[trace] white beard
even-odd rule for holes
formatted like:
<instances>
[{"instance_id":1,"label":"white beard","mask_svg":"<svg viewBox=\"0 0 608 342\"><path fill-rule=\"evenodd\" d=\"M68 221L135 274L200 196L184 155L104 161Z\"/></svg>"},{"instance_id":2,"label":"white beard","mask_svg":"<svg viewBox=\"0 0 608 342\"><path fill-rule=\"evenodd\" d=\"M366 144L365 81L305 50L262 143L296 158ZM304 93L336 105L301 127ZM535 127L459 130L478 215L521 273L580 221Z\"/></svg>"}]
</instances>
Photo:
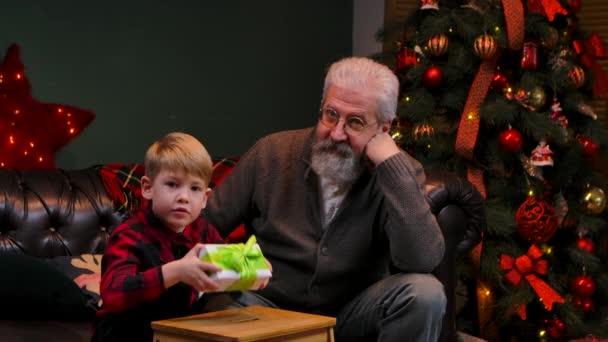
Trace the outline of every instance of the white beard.
<instances>
[{"instance_id":1,"label":"white beard","mask_svg":"<svg viewBox=\"0 0 608 342\"><path fill-rule=\"evenodd\" d=\"M326 177L340 184L353 183L362 173L365 167L361 160L360 156L356 155L348 144L343 142L334 142L330 137L324 140L315 141L312 147L311 166L314 171L321 177Z\"/></svg>"}]
</instances>

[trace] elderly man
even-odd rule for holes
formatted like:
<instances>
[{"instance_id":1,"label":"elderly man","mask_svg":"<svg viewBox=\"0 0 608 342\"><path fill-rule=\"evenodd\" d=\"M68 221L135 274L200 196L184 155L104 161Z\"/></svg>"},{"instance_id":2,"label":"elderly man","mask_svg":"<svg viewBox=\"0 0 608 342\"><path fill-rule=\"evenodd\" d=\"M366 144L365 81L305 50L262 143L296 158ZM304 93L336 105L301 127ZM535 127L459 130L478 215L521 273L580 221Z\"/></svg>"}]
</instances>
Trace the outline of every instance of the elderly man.
<instances>
[{"instance_id":1,"label":"elderly man","mask_svg":"<svg viewBox=\"0 0 608 342\"><path fill-rule=\"evenodd\" d=\"M426 176L420 164L397 146L388 133L396 114L399 83L390 69L369 59L352 57L333 63L326 75L318 124L313 128L275 133L261 139L244 155L233 171L214 192L204 212L224 237L243 221L249 234L255 234L264 254L273 266L273 277L265 289L254 292L239 292L207 297L206 309L217 309L246 305L276 306L284 309L337 316L336 341L435 341L439 336L446 300L442 284L429 273L439 264L444 252L443 235L422 194Z\"/></svg>"}]
</instances>

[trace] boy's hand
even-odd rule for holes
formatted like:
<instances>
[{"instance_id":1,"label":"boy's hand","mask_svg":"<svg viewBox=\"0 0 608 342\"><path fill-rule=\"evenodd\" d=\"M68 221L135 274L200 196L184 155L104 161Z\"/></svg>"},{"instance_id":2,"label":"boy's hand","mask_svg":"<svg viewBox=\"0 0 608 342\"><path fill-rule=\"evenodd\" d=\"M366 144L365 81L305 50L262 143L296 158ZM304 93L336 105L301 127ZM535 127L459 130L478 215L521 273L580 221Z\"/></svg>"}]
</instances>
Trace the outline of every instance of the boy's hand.
<instances>
[{"instance_id":1,"label":"boy's hand","mask_svg":"<svg viewBox=\"0 0 608 342\"><path fill-rule=\"evenodd\" d=\"M165 288L172 286L181 281L191 286L199 292L204 291L215 290L219 288L218 284L209 277L208 273L221 271L221 268L210 263L204 262L199 259L198 255L203 247L203 244L197 244L185 255L181 259L170 262L162 266Z\"/></svg>"}]
</instances>

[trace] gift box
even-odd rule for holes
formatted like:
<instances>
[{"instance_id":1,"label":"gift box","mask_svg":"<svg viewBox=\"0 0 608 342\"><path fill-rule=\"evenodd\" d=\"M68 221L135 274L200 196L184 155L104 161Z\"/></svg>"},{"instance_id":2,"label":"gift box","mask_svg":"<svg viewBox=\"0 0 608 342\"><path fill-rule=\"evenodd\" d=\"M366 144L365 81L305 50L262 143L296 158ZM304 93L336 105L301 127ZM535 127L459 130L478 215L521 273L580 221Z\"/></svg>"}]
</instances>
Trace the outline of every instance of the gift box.
<instances>
[{"instance_id":1,"label":"gift box","mask_svg":"<svg viewBox=\"0 0 608 342\"><path fill-rule=\"evenodd\" d=\"M245 290L257 290L271 278L271 272L259 246L256 241L255 236L251 236L246 243L230 244L206 244L199 254L199 258L203 261L212 263L223 269L221 271L210 274L210 278L217 282L219 288L214 292L223 292Z\"/></svg>"}]
</instances>

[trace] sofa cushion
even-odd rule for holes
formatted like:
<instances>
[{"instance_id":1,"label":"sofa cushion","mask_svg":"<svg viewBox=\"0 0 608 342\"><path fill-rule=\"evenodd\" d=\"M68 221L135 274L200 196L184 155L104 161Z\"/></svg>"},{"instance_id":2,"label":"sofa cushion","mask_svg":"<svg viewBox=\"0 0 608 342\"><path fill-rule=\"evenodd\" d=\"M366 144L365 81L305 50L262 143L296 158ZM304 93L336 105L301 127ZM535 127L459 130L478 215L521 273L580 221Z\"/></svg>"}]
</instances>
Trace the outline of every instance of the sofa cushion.
<instances>
[{"instance_id":1,"label":"sofa cushion","mask_svg":"<svg viewBox=\"0 0 608 342\"><path fill-rule=\"evenodd\" d=\"M11 254L3 255L0 264L0 273L3 279L0 283L0 300L4 308L0 312L0 319L91 319L95 313L86 304L86 297L79 287L69 278L55 268L48 264L45 260L22 254Z\"/></svg>"},{"instance_id":2,"label":"sofa cushion","mask_svg":"<svg viewBox=\"0 0 608 342\"><path fill-rule=\"evenodd\" d=\"M95 312L101 305L100 289L101 269L101 262L103 255L99 254L84 254L79 256L60 256L49 259L49 263L60 272L72 281L80 288L85 299L85 303L88 310Z\"/></svg>"},{"instance_id":3,"label":"sofa cushion","mask_svg":"<svg viewBox=\"0 0 608 342\"><path fill-rule=\"evenodd\" d=\"M143 164L129 164L114 163L110 164L96 166L107 193L112 200L116 208L123 213L127 213L146 206L147 202L141 195L140 181L145 172ZM232 171L240 158L236 155L235 157L217 158L213 159L213 172L208 187L213 188L221 183ZM245 232L244 227L242 224L225 239L225 243L245 242Z\"/></svg>"}]
</instances>

